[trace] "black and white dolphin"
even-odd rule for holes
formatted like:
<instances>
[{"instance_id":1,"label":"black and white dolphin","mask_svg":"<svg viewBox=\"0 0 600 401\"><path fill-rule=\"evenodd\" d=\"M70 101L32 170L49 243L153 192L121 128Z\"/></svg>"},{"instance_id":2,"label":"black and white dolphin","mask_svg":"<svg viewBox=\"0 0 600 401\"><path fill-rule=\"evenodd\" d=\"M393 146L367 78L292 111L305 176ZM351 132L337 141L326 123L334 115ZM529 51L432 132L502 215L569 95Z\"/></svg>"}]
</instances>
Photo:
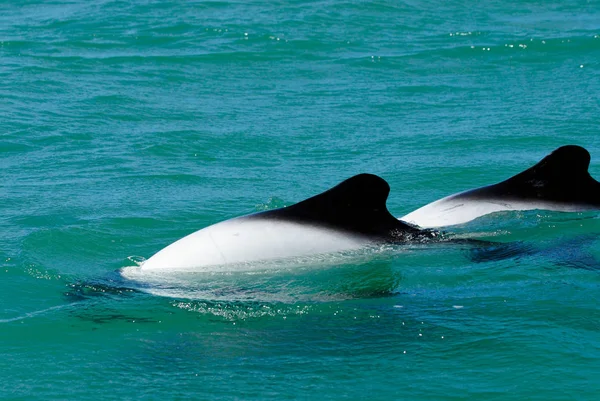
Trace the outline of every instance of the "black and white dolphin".
<instances>
[{"instance_id":1,"label":"black and white dolphin","mask_svg":"<svg viewBox=\"0 0 600 401\"><path fill-rule=\"evenodd\" d=\"M567 145L557 149L530 168L506 180L499 183L451 195L422 207L400 218L402 220L424 228L443 227L465 223L481 216L495 212L517 210L547 210L571 212L600 209L600 183L590 176L588 170L591 158L589 152L581 146Z\"/></svg>"},{"instance_id":2,"label":"black and white dolphin","mask_svg":"<svg viewBox=\"0 0 600 401\"><path fill-rule=\"evenodd\" d=\"M379 243L406 243L436 240L441 234L427 228L458 224L495 211L543 209L566 211L576 211L600 208L600 184L588 174L590 155L585 149L577 146L565 146L558 149L534 166L501 183L452 195L425 206L399 219L391 215L385 206L390 189L386 180L371 174L359 174L322 193L290 206L231 219L210 226L193 233L164 248L142 264L142 270L193 269L216 265L243 263L355 250Z\"/></svg>"},{"instance_id":3,"label":"black and white dolphin","mask_svg":"<svg viewBox=\"0 0 600 401\"><path fill-rule=\"evenodd\" d=\"M385 180L373 174L359 174L320 194L290 206L231 219L210 226L189 235L164 248L142 264L142 270L167 269L189 269L215 265L231 264L314 255L360 249L372 244L387 242L397 243L430 239L437 235L435 231L423 230L398 220L387 210L386 203L390 188Z\"/></svg>"}]
</instances>

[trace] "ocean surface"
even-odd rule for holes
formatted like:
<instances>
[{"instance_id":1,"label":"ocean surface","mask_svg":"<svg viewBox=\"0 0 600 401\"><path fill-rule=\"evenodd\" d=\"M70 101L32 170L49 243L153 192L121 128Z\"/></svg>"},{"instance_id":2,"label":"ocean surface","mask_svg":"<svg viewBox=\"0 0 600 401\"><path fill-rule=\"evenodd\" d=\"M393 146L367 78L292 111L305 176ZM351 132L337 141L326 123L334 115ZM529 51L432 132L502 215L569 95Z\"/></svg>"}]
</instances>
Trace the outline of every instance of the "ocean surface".
<instances>
[{"instance_id":1,"label":"ocean surface","mask_svg":"<svg viewBox=\"0 0 600 401\"><path fill-rule=\"evenodd\" d=\"M253 265L251 269L222 268L193 274L145 277L137 265L173 241L210 224L236 216L293 204L362 171L379 175L392 186L387 208L397 217L454 192L498 182L528 168L560 145L579 144L591 152L590 174L600 179L600 4L597 0L441 2L429 1L51 1L0 1L0 399L230 400L335 399L403 400L600 400L600 217L598 213L517 212L492 214L445 231L452 235L520 244L530 251L491 259L459 246L400 246L347 257L340 255Z\"/></svg>"}]
</instances>

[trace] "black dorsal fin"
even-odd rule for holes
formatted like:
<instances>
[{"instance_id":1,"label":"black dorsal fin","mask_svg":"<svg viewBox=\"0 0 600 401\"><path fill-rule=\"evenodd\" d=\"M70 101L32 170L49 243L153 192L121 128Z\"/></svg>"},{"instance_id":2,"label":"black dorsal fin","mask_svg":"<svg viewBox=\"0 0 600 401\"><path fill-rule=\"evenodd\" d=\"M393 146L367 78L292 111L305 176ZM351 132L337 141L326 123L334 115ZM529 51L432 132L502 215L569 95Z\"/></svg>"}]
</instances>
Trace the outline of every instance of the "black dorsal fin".
<instances>
[{"instance_id":1,"label":"black dorsal fin","mask_svg":"<svg viewBox=\"0 0 600 401\"><path fill-rule=\"evenodd\" d=\"M600 183L590 176L588 170L591 158L589 153L585 148L574 145L568 145L558 148L535 165L528 169L500 183L473 191L472 195L476 196L480 195L485 196L493 195L500 198L509 199L538 200L561 203L570 203L595 207L600 207Z\"/></svg>"},{"instance_id":2,"label":"black dorsal fin","mask_svg":"<svg viewBox=\"0 0 600 401\"><path fill-rule=\"evenodd\" d=\"M386 203L390 188L385 180L375 175L369 174L359 174L344 181L332 188L322 193L290 206L253 215L257 218L272 218L320 226L366 236L392 240L399 239L407 235L424 234L428 233L400 221L390 214L386 207Z\"/></svg>"}]
</instances>

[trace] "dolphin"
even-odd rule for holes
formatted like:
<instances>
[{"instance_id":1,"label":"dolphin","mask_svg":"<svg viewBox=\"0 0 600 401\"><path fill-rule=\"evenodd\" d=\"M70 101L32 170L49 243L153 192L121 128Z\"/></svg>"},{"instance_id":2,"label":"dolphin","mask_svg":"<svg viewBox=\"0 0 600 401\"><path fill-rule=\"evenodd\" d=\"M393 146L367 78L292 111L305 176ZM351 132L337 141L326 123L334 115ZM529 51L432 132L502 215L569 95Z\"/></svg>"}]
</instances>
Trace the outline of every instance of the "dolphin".
<instances>
[{"instance_id":1,"label":"dolphin","mask_svg":"<svg viewBox=\"0 0 600 401\"><path fill-rule=\"evenodd\" d=\"M589 153L585 148L574 145L567 145L558 148L535 165L512 177L499 183L454 194L431 203L401 217L400 220L423 228L438 228L465 223L481 216L500 211L532 210L536 209L567 212L575 212L600 209L600 183L590 176L588 170L591 158Z\"/></svg>"},{"instance_id":2,"label":"dolphin","mask_svg":"<svg viewBox=\"0 0 600 401\"><path fill-rule=\"evenodd\" d=\"M184 270L216 265L233 264L339 252L360 249L374 244L425 241L436 238L438 232L422 229L398 220L387 210L386 203L390 188L385 180L373 174L359 174L322 193L290 206L226 220L195 232L169 245L141 264L141 270Z\"/></svg>"}]
</instances>

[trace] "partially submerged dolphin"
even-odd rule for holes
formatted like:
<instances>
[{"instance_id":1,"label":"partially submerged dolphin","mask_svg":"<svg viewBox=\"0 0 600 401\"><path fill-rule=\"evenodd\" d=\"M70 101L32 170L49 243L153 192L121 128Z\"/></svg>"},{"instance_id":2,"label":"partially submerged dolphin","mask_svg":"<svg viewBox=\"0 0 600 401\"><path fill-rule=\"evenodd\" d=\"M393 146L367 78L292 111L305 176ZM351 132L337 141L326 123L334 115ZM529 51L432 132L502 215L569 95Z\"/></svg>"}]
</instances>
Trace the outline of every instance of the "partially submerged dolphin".
<instances>
[{"instance_id":1,"label":"partially submerged dolphin","mask_svg":"<svg viewBox=\"0 0 600 401\"><path fill-rule=\"evenodd\" d=\"M374 243L421 241L434 238L438 233L428 230L423 230L398 220L387 211L386 202L390 189L387 182L378 176L369 174L359 174L320 194L290 206L231 219L210 226L184 237L160 251L142 264L142 270L165 269L187 269L209 266L313 255L359 249Z\"/></svg>"},{"instance_id":2,"label":"partially submerged dolphin","mask_svg":"<svg viewBox=\"0 0 600 401\"><path fill-rule=\"evenodd\" d=\"M400 218L402 220L424 228L441 227L462 224L484 215L500 211L523 210L548 210L570 212L600 209L600 183L590 176L588 170L591 158L589 152L581 146L567 145L557 149L534 166L500 183L466 191L443 198L420 208Z\"/></svg>"},{"instance_id":3,"label":"partially submerged dolphin","mask_svg":"<svg viewBox=\"0 0 600 401\"><path fill-rule=\"evenodd\" d=\"M142 264L142 270L178 269L193 269L209 266L242 263L354 250L378 243L406 243L431 241L440 237L440 233L426 228L458 224L495 211L543 209L566 211L576 211L600 208L600 184L588 174L590 155L585 149L577 146L565 146L556 150L533 167L501 183L452 195L421 208L399 219L389 213L386 203L390 188L386 181L375 175L359 174L320 194L290 206L231 219L210 226L193 233L164 248Z\"/></svg>"}]
</instances>

